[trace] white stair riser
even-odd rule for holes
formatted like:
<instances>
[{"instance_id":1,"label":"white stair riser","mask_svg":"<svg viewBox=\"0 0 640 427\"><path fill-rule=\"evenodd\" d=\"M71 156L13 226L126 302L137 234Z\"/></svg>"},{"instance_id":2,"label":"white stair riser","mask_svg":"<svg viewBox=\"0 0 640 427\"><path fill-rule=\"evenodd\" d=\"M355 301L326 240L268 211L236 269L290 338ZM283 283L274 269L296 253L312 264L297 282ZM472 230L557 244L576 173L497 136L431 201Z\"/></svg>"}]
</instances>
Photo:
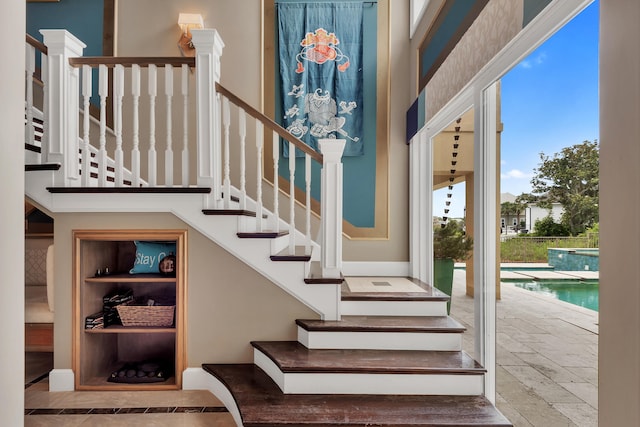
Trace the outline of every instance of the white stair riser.
<instances>
[{"instance_id":1,"label":"white stair riser","mask_svg":"<svg viewBox=\"0 0 640 427\"><path fill-rule=\"evenodd\" d=\"M462 351L462 338L460 333L404 332L354 332L320 331L308 331L298 326L298 341L309 349L360 349L383 350L420 350L443 351Z\"/></svg>"},{"instance_id":2,"label":"white stair riser","mask_svg":"<svg viewBox=\"0 0 640 427\"><path fill-rule=\"evenodd\" d=\"M341 301L341 315L347 315L378 316L447 316L446 301Z\"/></svg>"},{"instance_id":3,"label":"white stair riser","mask_svg":"<svg viewBox=\"0 0 640 427\"><path fill-rule=\"evenodd\" d=\"M367 374L337 373L284 373L266 356L258 350L254 348L254 363L266 372L285 394L368 394L385 395L389 394L404 395L482 395L484 375L480 374L465 375L445 374Z\"/></svg>"}]
</instances>

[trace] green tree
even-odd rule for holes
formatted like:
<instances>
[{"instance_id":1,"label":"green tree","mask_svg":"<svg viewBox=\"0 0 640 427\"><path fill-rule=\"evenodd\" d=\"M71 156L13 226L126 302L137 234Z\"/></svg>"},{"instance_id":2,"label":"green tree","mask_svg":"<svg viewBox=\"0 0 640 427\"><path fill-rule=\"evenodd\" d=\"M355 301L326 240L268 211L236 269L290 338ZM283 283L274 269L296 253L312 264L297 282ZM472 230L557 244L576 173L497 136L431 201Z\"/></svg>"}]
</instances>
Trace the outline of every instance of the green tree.
<instances>
[{"instance_id":1,"label":"green tree","mask_svg":"<svg viewBox=\"0 0 640 427\"><path fill-rule=\"evenodd\" d=\"M536 220L535 225L535 236L542 236L555 237L562 236L569 236L570 232L568 228L563 224L555 222L553 218L550 215L542 219Z\"/></svg>"},{"instance_id":2,"label":"green tree","mask_svg":"<svg viewBox=\"0 0 640 427\"><path fill-rule=\"evenodd\" d=\"M522 223L521 225L520 217L524 212L527 206L527 204L521 201L517 198L515 202L503 202L501 205L501 216L507 218L514 216L516 216L516 223L519 227L523 228Z\"/></svg>"},{"instance_id":3,"label":"green tree","mask_svg":"<svg viewBox=\"0 0 640 427\"><path fill-rule=\"evenodd\" d=\"M599 147L597 141L584 141L583 143L564 148L552 157L540 153L541 164L534 171L535 175L531 182L533 188L532 195L539 197L538 206L550 208L552 203L557 202L563 206L564 212L561 219L561 223L568 228L571 235L577 235L595 223L599 221L598 201L599 197Z\"/></svg>"}]
</instances>

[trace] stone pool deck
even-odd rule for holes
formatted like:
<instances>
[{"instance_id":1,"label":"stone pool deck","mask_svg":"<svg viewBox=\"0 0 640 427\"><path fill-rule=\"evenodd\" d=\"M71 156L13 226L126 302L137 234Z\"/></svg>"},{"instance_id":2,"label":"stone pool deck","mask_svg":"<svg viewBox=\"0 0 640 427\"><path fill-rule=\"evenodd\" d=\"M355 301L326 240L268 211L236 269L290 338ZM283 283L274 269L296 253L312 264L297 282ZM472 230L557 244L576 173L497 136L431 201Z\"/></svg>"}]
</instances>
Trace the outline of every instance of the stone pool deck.
<instances>
[{"instance_id":1,"label":"stone pool deck","mask_svg":"<svg viewBox=\"0 0 640 427\"><path fill-rule=\"evenodd\" d=\"M567 426L589 427L598 425L598 313L593 311L519 288L512 283L502 282L501 287L502 299L497 302L497 407L514 425L520 427L539 426L544 427ZM465 295L465 270L455 270L451 315L467 327L467 333L463 334L463 348L470 354L474 354L474 299ZM541 272L529 270L515 270L536 276Z\"/></svg>"},{"instance_id":2,"label":"stone pool deck","mask_svg":"<svg viewBox=\"0 0 640 427\"><path fill-rule=\"evenodd\" d=\"M501 280L599 280L599 271L556 271L547 264L515 263L502 263L500 275Z\"/></svg>"}]
</instances>

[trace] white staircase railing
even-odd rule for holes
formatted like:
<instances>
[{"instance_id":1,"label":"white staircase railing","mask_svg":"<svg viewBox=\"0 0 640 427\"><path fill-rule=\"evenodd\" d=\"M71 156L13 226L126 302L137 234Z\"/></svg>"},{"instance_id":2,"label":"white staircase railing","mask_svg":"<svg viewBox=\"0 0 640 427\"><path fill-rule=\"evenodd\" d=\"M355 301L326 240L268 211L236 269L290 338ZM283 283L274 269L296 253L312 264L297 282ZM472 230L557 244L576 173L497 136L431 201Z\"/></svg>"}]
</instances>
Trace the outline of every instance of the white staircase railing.
<instances>
[{"instance_id":1,"label":"white staircase railing","mask_svg":"<svg viewBox=\"0 0 640 427\"><path fill-rule=\"evenodd\" d=\"M82 57L83 43L65 30L41 30L48 53L42 79L45 83L44 110L43 160L61 164L60 170L54 173L54 186L63 187L117 186L188 187L196 186L210 188L210 194L203 196L203 209L251 209L256 211L255 221L247 225L246 232L289 231L288 254L297 254L296 246L303 246L305 254L310 254L312 245L311 205L312 169L321 169L322 216L320 221L322 254L322 278L341 278L342 166L340 162L344 140L328 139L320 143L322 154L316 152L220 85L220 59L224 45L216 30L193 30L193 41L196 51L195 58L161 58ZM290 155L288 161L288 214L282 211L279 201L281 190L278 180L281 163L280 144L287 144ZM296 176L303 176L304 218L299 223L304 239L296 240ZM273 194L271 203L264 200L263 174L266 167L273 167ZM181 159L174 159L174 131L181 133ZM91 120L92 102L100 105L98 127ZM35 60L30 52L27 61L27 78L33 76ZM27 93L26 122L33 122L30 103L31 96ZM273 157L265 160L265 143L272 146ZM303 152L304 163L296 162L295 152ZM195 97L195 111L190 111L190 97ZM190 140L190 132L195 126L195 141ZM31 140L31 126L27 126L27 140ZM173 102L177 92L182 98L182 102ZM237 115L237 125L230 122ZM178 176L181 180L177 186L174 182ZM89 169L97 163L97 171ZM247 125L249 117L255 123Z\"/></svg>"},{"instance_id":2,"label":"white staircase railing","mask_svg":"<svg viewBox=\"0 0 640 427\"><path fill-rule=\"evenodd\" d=\"M47 47L31 36L27 35L25 49L25 85L26 89L25 98L25 144L32 147L39 149L41 154L46 153L46 135L44 131L45 123L44 105L48 98L47 87L44 83L43 79L47 69ZM46 155L31 155L28 159L34 163L46 162ZM42 88L40 93L34 95L34 88ZM40 64L40 73L36 74L38 61ZM36 103L36 97L40 99Z\"/></svg>"}]
</instances>

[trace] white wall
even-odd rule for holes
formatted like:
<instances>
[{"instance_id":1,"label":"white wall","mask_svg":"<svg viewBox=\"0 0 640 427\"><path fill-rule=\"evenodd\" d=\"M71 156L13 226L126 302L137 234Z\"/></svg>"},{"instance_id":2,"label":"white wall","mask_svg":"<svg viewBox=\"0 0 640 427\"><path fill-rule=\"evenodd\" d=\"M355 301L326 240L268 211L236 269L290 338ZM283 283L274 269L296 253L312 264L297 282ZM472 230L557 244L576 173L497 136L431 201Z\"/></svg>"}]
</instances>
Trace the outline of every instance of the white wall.
<instances>
[{"instance_id":1,"label":"white wall","mask_svg":"<svg viewBox=\"0 0 640 427\"><path fill-rule=\"evenodd\" d=\"M0 16L0 57L2 57L0 88L0 128L2 132L3 146L0 158L0 194L2 198L0 229L2 240L0 247L0 270L4 274L0 288L0 340L2 344L0 370L0 412L2 419L1 424L9 426L22 426L24 421L24 268L24 182L21 178L24 174L24 104L25 24L26 20L24 0L3 0Z\"/></svg>"},{"instance_id":2,"label":"white wall","mask_svg":"<svg viewBox=\"0 0 640 427\"><path fill-rule=\"evenodd\" d=\"M599 370L599 426L640 426L640 410L638 406L640 399L640 223L638 219L640 176L640 119L640 51L637 46L640 39L640 2L624 0L600 0L600 148L600 243Z\"/></svg>"}]
</instances>

